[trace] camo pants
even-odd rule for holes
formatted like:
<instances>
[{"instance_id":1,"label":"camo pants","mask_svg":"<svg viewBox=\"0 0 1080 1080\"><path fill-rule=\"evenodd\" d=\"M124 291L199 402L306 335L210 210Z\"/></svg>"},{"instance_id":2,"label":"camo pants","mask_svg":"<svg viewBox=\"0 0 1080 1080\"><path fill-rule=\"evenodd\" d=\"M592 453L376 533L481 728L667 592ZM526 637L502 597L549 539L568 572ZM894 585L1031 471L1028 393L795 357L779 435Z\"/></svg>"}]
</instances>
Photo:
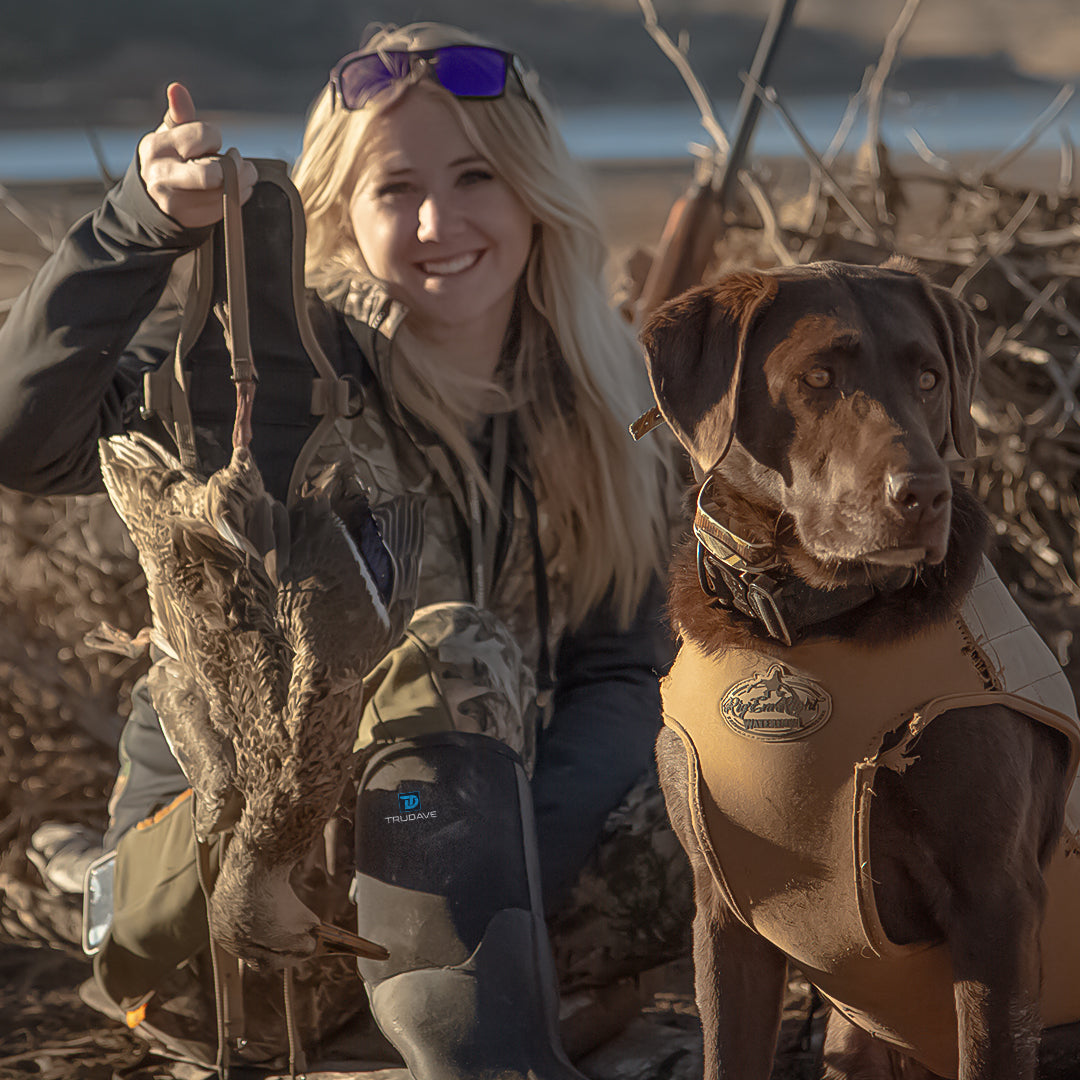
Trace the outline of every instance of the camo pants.
<instances>
[{"instance_id":1,"label":"camo pants","mask_svg":"<svg viewBox=\"0 0 1080 1080\"><path fill-rule=\"evenodd\" d=\"M669 961L686 952L692 912L692 889L688 862L669 824L654 770L650 768L610 812L599 844L584 867L576 868L576 883L560 909L549 913L553 949L563 991L605 984ZM511 635L493 614L466 603L441 603L419 610L411 621L404 641L368 676L370 698L361 721L356 748L361 751L373 745L435 731L454 730L489 735L518 752L530 777L536 766L537 738L544 717L536 704L535 681ZM538 844L559 847L560 836L545 836L540 822ZM574 796L588 799L588 790Z\"/></svg>"}]
</instances>

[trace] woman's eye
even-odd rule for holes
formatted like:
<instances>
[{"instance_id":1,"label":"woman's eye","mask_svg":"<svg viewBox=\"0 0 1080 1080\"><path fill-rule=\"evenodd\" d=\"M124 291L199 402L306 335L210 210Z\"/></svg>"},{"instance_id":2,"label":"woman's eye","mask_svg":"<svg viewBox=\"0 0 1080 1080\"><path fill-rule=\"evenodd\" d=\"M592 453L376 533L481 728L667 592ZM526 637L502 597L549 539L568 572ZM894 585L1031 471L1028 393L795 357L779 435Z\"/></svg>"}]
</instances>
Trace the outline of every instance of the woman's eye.
<instances>
[{"instance_id":1,"label":"woman's eye","mask_svg":"<svg viewBox=\"0 0 1080 1080\"><path fill-rule=\"evenodd\" d=\"M940 383L940 376L937 371L929 370L925 370L919 375L918 386L921 391L926 392L935 388Z\"/></svg>"},{"instance_id":2,"label":"woman's eye","mask_svg":"<svg viewBox=\"0 0 1080 1080\"><path fill-rule=\"evenodd\" d=\"M467 170L459 176L458 183L463 186L469 186L474 184L486 182L494 179L494 173L488 169L478 168L473 168Z\"/></svg>"},{"instance_id":3,"label":"woman's eye","mask_svg":"<svg viewBox=\"0 0 1080 1080\"><path fill-rule=\"evenodd\" d=\"M833 383L833 377L832 372L825 369L814 369L803 375L803 381L810 387L814 389L824 389L830 387Z\"/></svg>"},{"instance_id":4,"label":"woman's eye","mask_svg":"<svg viewBox=\"0 0 1080 1080\"><path fill-rule=\"evenodd\" d=\"M406 194L410 191L410 186L407 181L389 181L376 186L375 191L376 198L380 199L391 198Z\"/></svg>"}]
</instances>

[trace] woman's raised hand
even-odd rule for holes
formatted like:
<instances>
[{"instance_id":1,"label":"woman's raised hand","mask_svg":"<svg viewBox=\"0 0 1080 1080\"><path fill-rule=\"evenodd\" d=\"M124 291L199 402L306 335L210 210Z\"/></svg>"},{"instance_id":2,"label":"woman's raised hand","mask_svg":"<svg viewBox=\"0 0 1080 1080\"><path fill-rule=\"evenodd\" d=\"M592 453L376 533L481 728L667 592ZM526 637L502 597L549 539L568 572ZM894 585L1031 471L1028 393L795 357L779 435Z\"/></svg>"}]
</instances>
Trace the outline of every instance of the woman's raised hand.
<instances>
[{"instance_id":1,"label":"woman's raised hand","mask_svg":"<svg viewBox=\"0 0 1080 1080\"><path fill-rule=\"evenodd\" d=\"M213 224L222 218L223 175L220 165L210 157L220 151L223 137L216 125L199 121L191 95L181 83L171 83L167 89L168 107L161 125L141 140L138 149L140 175L152 199L160 209L187 229ZM257 175L254 164L245 160L239 172L241 202L250 196Z\"/></svg>"}]
</instances>

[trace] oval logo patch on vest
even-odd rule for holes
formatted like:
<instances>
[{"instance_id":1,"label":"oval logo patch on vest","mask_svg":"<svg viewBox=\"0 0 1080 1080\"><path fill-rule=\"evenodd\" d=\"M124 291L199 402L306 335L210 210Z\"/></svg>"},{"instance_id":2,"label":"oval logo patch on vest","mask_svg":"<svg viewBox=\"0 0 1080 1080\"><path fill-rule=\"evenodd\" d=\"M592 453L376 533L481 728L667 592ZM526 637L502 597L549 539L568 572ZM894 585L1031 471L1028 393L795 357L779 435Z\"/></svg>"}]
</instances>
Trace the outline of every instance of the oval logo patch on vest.
<instances>
[{"instance_id":1,"label":"oval logo patch on vest","mask_svg":"<svg viewBox=\"0 0 1080 1080\"><path fill-rule=\"evenodd\" d=\"M819 684L776 663L763 675L756 675L736 683L729 688L720 701L720 713L727 724L739 734L768 741L789 741L804 737L824 725L831 714L831 697Z\"/></svg>"}]
</instances>

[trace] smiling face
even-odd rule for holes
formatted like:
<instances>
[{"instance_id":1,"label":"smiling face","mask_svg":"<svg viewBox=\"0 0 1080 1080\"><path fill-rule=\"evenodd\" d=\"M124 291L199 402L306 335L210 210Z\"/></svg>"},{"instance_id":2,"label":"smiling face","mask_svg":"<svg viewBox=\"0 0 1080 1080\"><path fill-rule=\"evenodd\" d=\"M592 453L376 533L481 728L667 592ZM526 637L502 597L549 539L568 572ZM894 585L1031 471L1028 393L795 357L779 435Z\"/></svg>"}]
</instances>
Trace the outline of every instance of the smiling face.
<instances>
[{"instance_id":1,"label":"smiling face","mask_svg":"<svg viewBox=\"0 0 1080 1080\"><path fill-rule=\"evenodd\" d=\"M409 324L417 335L438 340L451 336L502 341L513 306L516 286L524 270L532 243L533 219L523 202L468 140L451 108L435 92L416 86L371 123L370 157L351 198L350 217L362 258L373 275L386 283L392 296L409 308Z\"/></svg>"}]
</instances>

